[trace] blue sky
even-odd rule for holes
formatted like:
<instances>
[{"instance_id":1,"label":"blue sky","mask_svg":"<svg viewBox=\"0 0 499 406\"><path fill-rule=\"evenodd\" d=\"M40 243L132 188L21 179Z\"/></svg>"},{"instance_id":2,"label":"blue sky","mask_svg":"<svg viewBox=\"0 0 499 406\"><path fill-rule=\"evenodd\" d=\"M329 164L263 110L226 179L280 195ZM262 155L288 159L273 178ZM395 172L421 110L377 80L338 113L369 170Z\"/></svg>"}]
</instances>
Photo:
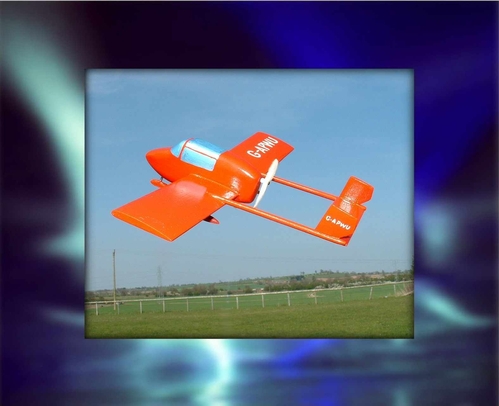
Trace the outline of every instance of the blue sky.
<instances>
[{"instance_id":1,"label":"blue sky","mask_svg":"<svg viewBox=\"0 0 499 406\"><path fill-rule=\"evenodd\" d=\"M112 250L116 249L117 287L157 286L159 266L163 284L204 283L259 277L289 275L324 269L363 272L403 269L410 267L413 249L413 76L410 70L90 70L87 75L86 102L86 290L112 288ZM149 182L158 176L144 158L150 149L174 145L186 138L197 137L229 150L258 130L281 138L296 148L280 165L276 175L338 195L351 175L358 177L375 186L374 195L349 245L343 247L230 207L224 207L215 213L219 226L203 222L173 242L168 242L118 220L111 215L112 210L155 189ZM272 182L259 208L315 227L330 203L326 200Z\"/></svg>"}]
</instances>

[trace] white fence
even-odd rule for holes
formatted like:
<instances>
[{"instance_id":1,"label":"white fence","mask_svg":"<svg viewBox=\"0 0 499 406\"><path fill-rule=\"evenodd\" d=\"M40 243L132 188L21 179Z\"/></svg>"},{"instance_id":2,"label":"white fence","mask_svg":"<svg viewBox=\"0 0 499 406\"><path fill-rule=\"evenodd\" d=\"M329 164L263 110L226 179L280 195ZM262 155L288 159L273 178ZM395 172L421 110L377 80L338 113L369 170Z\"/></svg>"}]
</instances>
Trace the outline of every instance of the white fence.
<instances>
[{"instance_id":1,"label":"white fence","mask_svg":"<svg viewBox=\"0 0 499 406\"><path fill-rule=\"evenodd\" d=\"M311 304L339 302L354 300L364 300L401 294L413 290L413 281L403 281L380 284L361 285L339 288L323 288L319 289L271 292L262 292L246 294L202 296L190 296L163 298L120 300L115 301L102 301L86 302L86 306L95 307L95 314L99 316L99 307L108 313L120 313L120 307L126 305L127 313L136 312L136 308L127 304L138 305L138 311L142 314L146 306L148 311L156 312L177 311L226 309L234 308L238 310L242 308L273 306L287 306L303 304ZM109 305L113 306L109 312Z\"/></svg>"}]
</instances>

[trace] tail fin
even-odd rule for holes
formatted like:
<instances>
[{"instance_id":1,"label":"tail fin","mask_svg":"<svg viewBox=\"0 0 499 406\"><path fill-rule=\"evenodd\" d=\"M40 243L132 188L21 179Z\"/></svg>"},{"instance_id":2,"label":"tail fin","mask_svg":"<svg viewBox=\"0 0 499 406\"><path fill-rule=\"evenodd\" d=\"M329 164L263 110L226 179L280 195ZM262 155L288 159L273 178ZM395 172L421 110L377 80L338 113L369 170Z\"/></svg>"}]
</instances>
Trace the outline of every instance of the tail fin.
<instances>
[{"instance_id":1,"label":"tail fin","mask_svg":"<svg viewBox=\"0 0 499 406\"><path fill-rule=\"evenodd\" d=\"M372 198L374 187L355 177L350 177L345 187L340 195L329 208L318 224L315 230L324 234L339 238L345 242L345 246L349 244L350 239L354 233L359 222L366 209L362 204L368 201Z\"/></svg>"}]
</instances>

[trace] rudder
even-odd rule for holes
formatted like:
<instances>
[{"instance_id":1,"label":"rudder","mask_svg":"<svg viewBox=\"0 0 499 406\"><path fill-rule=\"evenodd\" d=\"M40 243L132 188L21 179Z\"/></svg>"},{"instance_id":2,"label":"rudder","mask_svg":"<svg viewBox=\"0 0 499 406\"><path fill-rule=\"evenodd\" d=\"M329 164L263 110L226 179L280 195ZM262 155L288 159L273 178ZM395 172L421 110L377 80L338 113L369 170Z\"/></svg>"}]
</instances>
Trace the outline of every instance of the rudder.
<instances>
[{"instance_id":1,"label":"rudder","mask_svg":"<svg viewBox=\"0 0 499 406\"><path fill-rule=\"evenodd\" d=\"M320 221L315 230L321 233L341 239L348 245L350 239L354 233L360 220L366 209L362 204L368 201L372 198L374 187L363 181L357 178L352 176L348 181L341 194L328 209Z\"/></svg>"}]
</instances>

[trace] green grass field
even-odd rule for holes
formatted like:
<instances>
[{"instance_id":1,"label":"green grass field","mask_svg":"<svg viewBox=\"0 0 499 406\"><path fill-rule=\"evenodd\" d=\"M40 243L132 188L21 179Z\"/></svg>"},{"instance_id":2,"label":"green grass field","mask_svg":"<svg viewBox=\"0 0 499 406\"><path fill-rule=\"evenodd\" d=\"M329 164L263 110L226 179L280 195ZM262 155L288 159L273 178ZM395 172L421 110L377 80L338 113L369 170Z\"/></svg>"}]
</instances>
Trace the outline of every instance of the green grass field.
<instances>
[{"instance_id":1,"label":"green grass field","mask_svg":"<svg viewBox=\"0 0 499 406\"><path fill-rule=\"evenodd\" d=\"M239 310L234 297L214 298L214 310L211 310L211 298L190 299L188 312L186 299L166 301L166 310L163 314L162 301L143 302L143 314L139 313L138 303L130 303L120 306L120 314L115 313L112 306L99 308L98 317L92 309L86 311L86 338L267 338L317 338L321 337L342 338L413 338L413 295L393 297L393 287L390 287L392 295L386 298L383 289L373 290L373 300L368 300L370 287L343 291L344 299L342 303L339 291L317 291L317 305L314 297L309 296L311 292L290 294L291 306L288 306L287 294L265 295L265 307L262 307L261 295L239 297Z\"/></svg>"},{"instance_id":2,"label":"green grass field","mask_svg":"<svg viewBox=\"0 0 499 406\"><path fill-rule=\"evenodd\" d=\"M289 296L291 306L311 304L320 304L335 303L343 301L365 300L370 298L371 287L361 287L351 288L353 289L333 290L291 292ZM235 295L220 297L213 297L213 306L214 310L227 309L244 309L253 308L287 306L289 301L287 293L264 294L264 304L260 294L254 295L239 295L237 300ZM185 311L212 310L212 299L209 295L200 297L165 299L165 311ZM395 291L393 285L373 286L372 299L390 296L402 291L402 285L395 286ZM142 301L142 312L147 313L163 312L163 299L148 299ZM120 314L140 313L140 301L134 302L125 302L119 306ZM114 314L113 306L106 305L98 309L99 315ZM91 305L87 310L87 314L95 314L95 310Z\"/></svg>"}]
</instances>

